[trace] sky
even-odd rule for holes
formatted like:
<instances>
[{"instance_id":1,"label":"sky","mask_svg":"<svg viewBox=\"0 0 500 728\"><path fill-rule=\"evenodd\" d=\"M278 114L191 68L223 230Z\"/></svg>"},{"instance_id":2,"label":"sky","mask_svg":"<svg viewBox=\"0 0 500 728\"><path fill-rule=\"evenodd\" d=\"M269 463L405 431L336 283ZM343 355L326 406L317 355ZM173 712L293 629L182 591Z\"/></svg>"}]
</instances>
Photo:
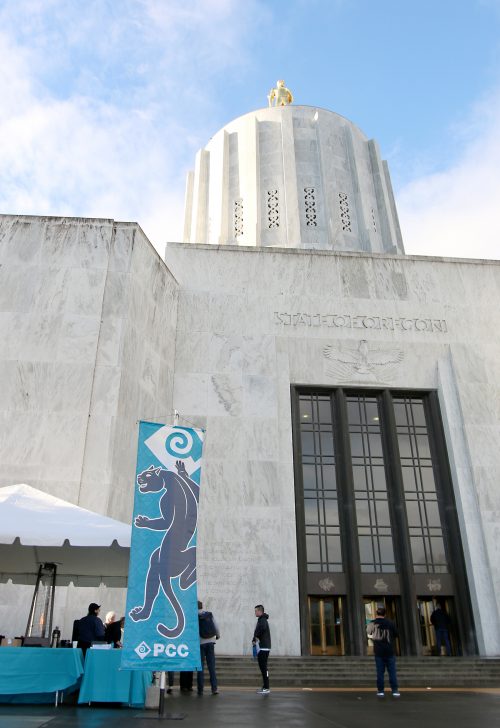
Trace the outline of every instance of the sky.
<instances>
[{"instance_id":1,"label":"sky","mask_svg":"<svg viewBox=\"0 0 500 728\"><path fill-rule=\"evenodd\" d=\"M347 117L378 142L390 170L407 254L500 259L500 0L84 0L0 0L0 213L110 218L138 222L162 255L166 242L182 240L185 179L198 150L232 118L267 105L267 93L280 77L294 93L296 103L323 107Z\"/></svg>"}]
</instances>

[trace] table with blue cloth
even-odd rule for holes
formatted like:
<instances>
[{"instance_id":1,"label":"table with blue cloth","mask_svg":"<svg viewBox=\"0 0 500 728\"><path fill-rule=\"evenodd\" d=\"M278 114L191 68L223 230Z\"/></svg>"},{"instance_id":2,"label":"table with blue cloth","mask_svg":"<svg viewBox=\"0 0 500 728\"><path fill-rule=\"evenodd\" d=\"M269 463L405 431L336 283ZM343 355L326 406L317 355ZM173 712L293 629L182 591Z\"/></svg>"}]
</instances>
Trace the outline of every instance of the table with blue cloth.
<instances>
[{"instance_id":1,"label":"table with blue cloth","mask_svg":"<svg viewBox=\"0 0 500 728\"><path fill-rule=\"evenodd\" d=\"M153 680L151 671L120 670L121 650L117 649L89 649L86 654L83 680L80 689L78 703L105 702L116 702L123 703L136 707L144 707L147 689Z\"/></svg>"},{"instance_id":2,"label":"table with blue cloth","mask_svg":"<svg viewBox=\"0 0 500 728\"><path fill-rule=\"evenodd\" d=\"M0 649L0 702L46 702L56 699L56 694L67 690L76 689L79 679L83 672L83 658L81 649L57 649L30 647L8 647Z\"/></svg>"}]
</instances>

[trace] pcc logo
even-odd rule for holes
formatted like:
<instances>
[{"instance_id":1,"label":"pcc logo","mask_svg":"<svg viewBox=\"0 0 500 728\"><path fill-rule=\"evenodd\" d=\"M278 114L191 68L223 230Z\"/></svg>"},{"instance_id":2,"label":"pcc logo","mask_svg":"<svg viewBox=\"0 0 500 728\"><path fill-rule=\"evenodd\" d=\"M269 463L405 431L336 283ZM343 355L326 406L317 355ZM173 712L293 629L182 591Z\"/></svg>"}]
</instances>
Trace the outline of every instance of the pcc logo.
<instances>
[{"instance_id":1,"label":"pcc logo","mask_svg":"<svg viewBox=\"0 0 500 728\"><path fill-rule=\"evenodd\" d=\"M153 656L156 657L163 655L169 658L173 658L177 656L181 658L186 658L189 654L189 650L187 645L181 644L177 646L174 644L154 643L153 648ZM152 651L148 644L142 641L134 650L141 660L147 657Z\"/></svg>"},{"instance_id":2,"label":"pcc logo","mask_svg":"<svg viewBox=\"0 0 500 728\"><path fill-rule=\"evenodd\" d=\"M134 650L141 660L148 656L151 651L151 648L143 641Z\"/></svg>"}]
</instances>

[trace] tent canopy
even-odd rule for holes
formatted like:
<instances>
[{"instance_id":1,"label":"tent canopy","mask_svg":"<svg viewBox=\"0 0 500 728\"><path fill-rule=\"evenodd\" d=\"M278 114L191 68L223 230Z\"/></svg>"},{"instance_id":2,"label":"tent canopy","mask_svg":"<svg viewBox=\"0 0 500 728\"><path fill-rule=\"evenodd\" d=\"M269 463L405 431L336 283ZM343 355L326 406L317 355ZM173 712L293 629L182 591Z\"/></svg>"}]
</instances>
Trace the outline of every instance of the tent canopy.
<instances>
[{"instance_id":1,"label":"tent canopy","mask_svg":"<svg viewBox=\"0 0 500 728\"><path fill-rule=\"evenodd\" d=\"M38 490L28 485L20 484L0 488L0 581L12 580L19 583L34 583L40 563L53 562L57 564L58 584L74 582L80 585L91 585L100 581L110 586L125 586L128 569L131 526L82 508Z\"/></svg>"}]
</instances>

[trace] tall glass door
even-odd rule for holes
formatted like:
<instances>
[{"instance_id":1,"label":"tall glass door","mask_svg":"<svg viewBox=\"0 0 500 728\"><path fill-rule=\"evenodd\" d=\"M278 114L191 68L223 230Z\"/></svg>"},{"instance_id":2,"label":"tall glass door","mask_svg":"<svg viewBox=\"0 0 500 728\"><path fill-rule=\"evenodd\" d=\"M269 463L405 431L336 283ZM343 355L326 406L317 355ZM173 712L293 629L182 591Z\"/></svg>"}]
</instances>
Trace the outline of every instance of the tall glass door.
<instances>
[{"instance_id":1,"label":"tall glass door","mask_svg":"<svg viewBox=\"0 0 500 728\"><path fill-rule=\"evenodd\" d=\"M342 602L341 597L319 597L309 596L309 605L310 643L310 651L311 655L344 655L344 645L342 615Z\"/></svg>"},{"instance_id":2,"label":"tall glass door","mask_svg":"<svg viewBox=\"0 0 500 728\"><path fill-rule=\"evenodd\" d=\"M417 600L417 606L422 648L422 655L426 656L437 655L446 655L445 645L441 645L439 651L436 639L436 633L431 621L431 617L432 613L437 606L436 600L431 597L419 597ZM440 598L441 605L444 610L450 617L451 623L450 622L449 636L452 655L458 654L457 643L453 620L453 606L451 598Z\"/></svg>"}]
</instances>

